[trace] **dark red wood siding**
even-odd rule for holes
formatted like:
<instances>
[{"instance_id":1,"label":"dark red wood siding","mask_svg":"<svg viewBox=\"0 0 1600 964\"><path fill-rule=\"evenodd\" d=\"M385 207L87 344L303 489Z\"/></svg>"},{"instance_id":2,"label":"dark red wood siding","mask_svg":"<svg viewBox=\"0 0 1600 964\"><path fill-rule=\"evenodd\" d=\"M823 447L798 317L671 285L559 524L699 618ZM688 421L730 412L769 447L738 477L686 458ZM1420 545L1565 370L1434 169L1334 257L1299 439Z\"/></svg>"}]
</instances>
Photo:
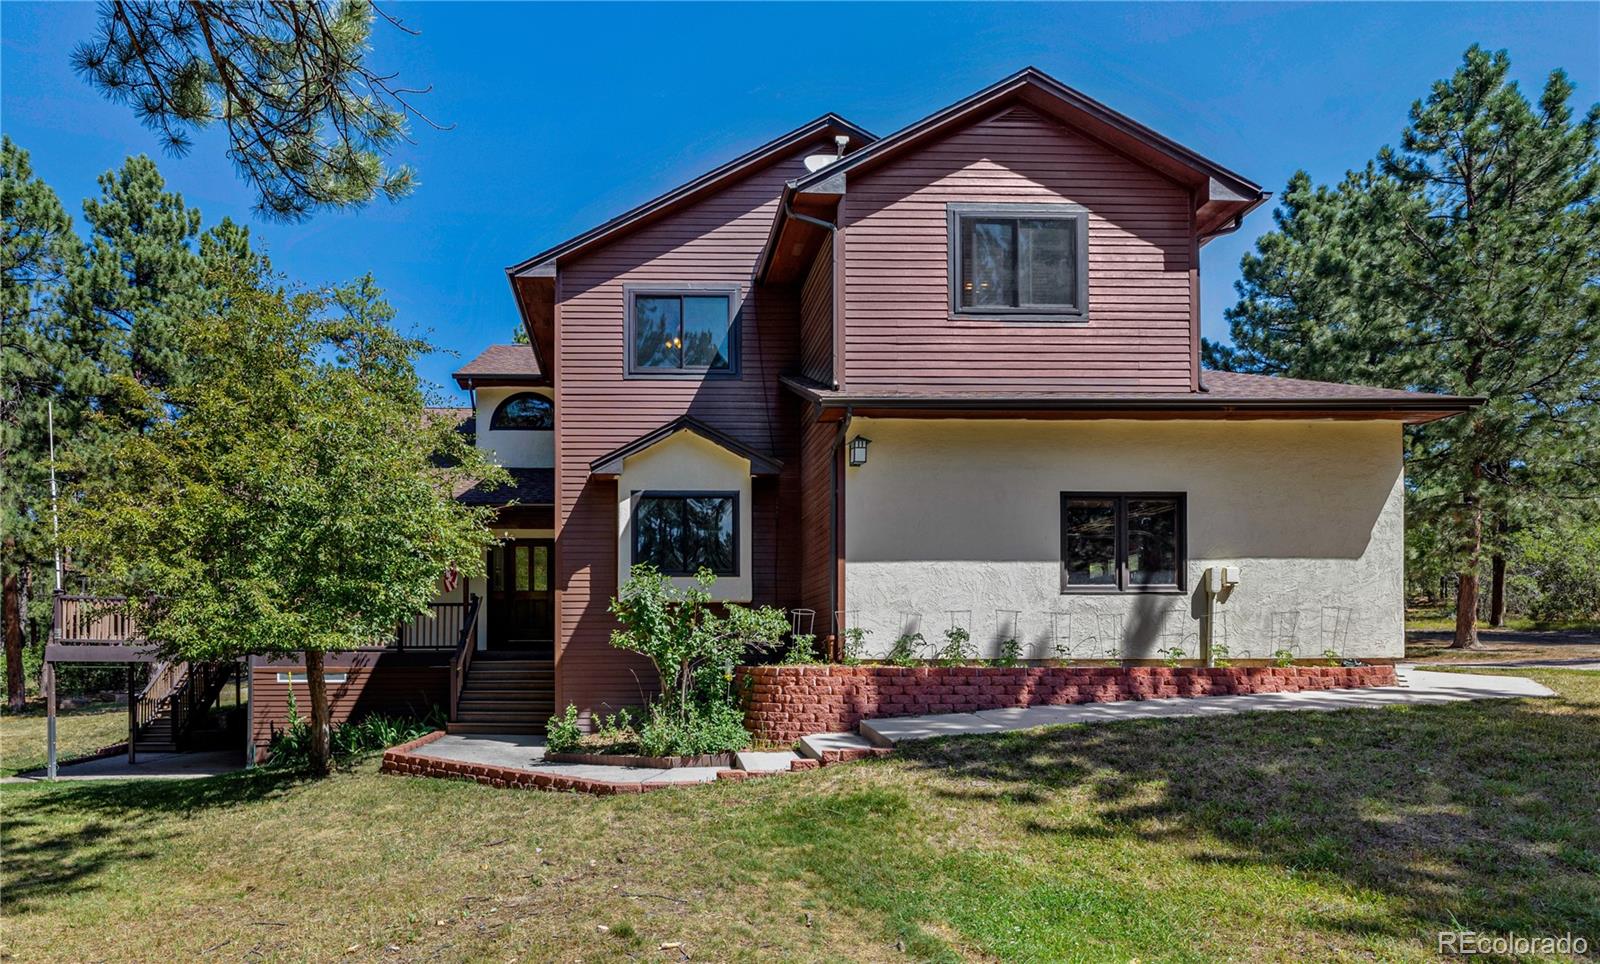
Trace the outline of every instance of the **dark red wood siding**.
<instances>
[{"instance_id":1,"label":"dark red wood siding","mask_svg":"<svg viewBox=\"0 0 1600 964\"><path fill-rule=\"evenodd\" d=\"M432 707L447 707L449 698L449 654L425 656L382 652L330 654L325 658L325 673L346 672L346 682L328 685L331 718L334 724L370 712L423 716ZM252 665L250 683L251 705L250 738L260 757L269 746L274 733L285 731L291 720L288 703L291 684L277 681L277 674L287 672L304 673L304 661L276 660ZM302 718L310 718L309 690L304 681L292 683L297 711Z\"/></svg>"},{"instance_id":2,"label":"dark red wood siding","mask_svg":"<svg viewBox=\"0 0 1600 964\"><path fill-rule=\"evenodd\" d=\"M833 384L834 348L833 300L834 296L833 245L830 238L824 241L803 281L800 294L800 370L805 376L827 385Z\"/></svg>"},{"instance_id":3,"label":"dark red wood siding","mask_svg":"<svg viewBox=\"0 0 1600 964\"><path fill-rule=\"evenodd\" d=\"M797 597L798 537L783 519L794 519L799 507L796 407L782 396L777 376L798 366L799 293L793 287L750 290L750 277L773 220L783 181L803 174L802 157L816 148L811 145L708 198L560 266L556 294L558 376L556 385L557 593L557 706L571 702L583 709L638 703L641 683L654 686L654 672L646 661L608 645L616 623L606 608L618 585L616 483L589 478L591 460L687 413L786 463L780 478L753 482L753 592L755 601L790 606ZM734 379L674 380L625 378L625 284L673 282L738 282L746 294L740 318L741 377Z\"/></svg>"},{"instance_id":4,"label":"dark red wood siding","mask_svg":"<svg viewBox=\"0 0 1600 964\"><path fill-rule=\"evenodd\" d=\"M833 625L835 562L835 548L833 540L833 496L834 466L837 455L836 441L839 427L837 423L813 422L805 425L802 434L800 461L801 506L798 516L798 528L801 534L800 591L803 606L816 611L816 632L819 637L829 636L836 630Z\"/></svg>"},{"instance_id":5,"label":"dark red wood siding","mask_svg":"<svg viewBox=\"0 0 1600 964\"><path fill-rule=\"evenodd\" d=\"M851 391L933 384L990 388L997 394L1045 387L1088 391L1190 391L1194 357L1190 268L1194 249L1189 190L1144 166L1023 106L976 124L868 174L851 178L840 211L844 272L844 383ZM1086 325L954 319L949 311L947 225L948 202L1075 202L1089 209L1089 317Z\"/></svg>"}]
</instances>

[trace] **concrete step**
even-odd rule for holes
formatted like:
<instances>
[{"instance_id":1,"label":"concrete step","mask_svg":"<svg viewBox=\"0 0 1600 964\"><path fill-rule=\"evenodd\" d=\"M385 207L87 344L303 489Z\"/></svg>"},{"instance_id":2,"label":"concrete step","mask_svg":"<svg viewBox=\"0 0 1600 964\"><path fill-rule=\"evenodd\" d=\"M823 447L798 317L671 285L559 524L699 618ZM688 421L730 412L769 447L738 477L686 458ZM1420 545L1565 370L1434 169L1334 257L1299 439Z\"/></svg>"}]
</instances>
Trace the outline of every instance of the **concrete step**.
<instances>
[{"instance_id":1,"label":"concrete step","mask_svg":"<svg viewBox=\"0 0 1600 964\"><path fill-rule=\"evenodd\" d=\"M752 751L741 751L735 753L735 768L757 773L788 772L792 762L800 757L792 751L766 752Z\"/></svg>"},{"instance_id":2,"label":"concrete step","mask_svg":"<svg viewBox=\"0 0 1600 964\"><path fill-rule=\"evenodd\" d=\"M849 733L821 733L802 737L798 742L799 753L808 758L826 762L832 762L842 757L849 758L872 755L877 746L860 735Z\"/></svg>"}]
</instances>

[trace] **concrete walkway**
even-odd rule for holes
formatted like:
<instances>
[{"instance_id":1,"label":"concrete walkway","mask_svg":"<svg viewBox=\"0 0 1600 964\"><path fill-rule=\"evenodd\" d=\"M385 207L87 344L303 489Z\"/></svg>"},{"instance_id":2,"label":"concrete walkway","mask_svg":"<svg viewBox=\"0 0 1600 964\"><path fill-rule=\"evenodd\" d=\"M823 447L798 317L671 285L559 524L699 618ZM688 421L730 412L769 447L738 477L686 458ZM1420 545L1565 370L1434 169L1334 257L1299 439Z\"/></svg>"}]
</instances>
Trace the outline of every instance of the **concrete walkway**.
<instances>
[{"instance_id":1,"label":"concrete walkway","mask_svg":"<svg viewBox=\"0 0 1600 964\"><path fill-rule=\"evenodd\" d=\"M244 754L242 750L176 753L139 753L135 764L129 764L125 753L58 767L58 781L95 781L140 779L161 780L200 779L244 769ZM23 773L0 782L9 783L48 782L43 769Z\"/></svg>"},{"instance_id":2,"label":"concrete walkway","mask_svg":"<svg viewBox=\"0 0 1600 964\"><path fill-rule=\"evenodd\" d=\"M1315 710L1326 711L1399 705L1423 705L1492 698L1547 697L1557 695L1545 686L1524 678L1448 672L1430 672L1403 665L1396 670L1401 682L1398 686L1269 694L1214 696L1000 709L965 713L900 717L862 721L859 736L874 746L891 747L900 741L959 735L995 733L1068 723L1101 723L1140 719L1210 716L1265 711ZM854 745L853 734L819 734L802 740L802 745Z\"/></svg>"},{"instance_id":3,"label":"concrete walkway","mask_svg":"<svg viewBox=\"0 0 1600 964\"><path fill-rule=\"evenodd\" d=\"M544 762L545 737L516 734L474 734L470 735L448 735L411 751L412 755L571 777L622 784L693 784L714 782L721 767L682 767L669 769Z\"/></svg>"}]
</instances>

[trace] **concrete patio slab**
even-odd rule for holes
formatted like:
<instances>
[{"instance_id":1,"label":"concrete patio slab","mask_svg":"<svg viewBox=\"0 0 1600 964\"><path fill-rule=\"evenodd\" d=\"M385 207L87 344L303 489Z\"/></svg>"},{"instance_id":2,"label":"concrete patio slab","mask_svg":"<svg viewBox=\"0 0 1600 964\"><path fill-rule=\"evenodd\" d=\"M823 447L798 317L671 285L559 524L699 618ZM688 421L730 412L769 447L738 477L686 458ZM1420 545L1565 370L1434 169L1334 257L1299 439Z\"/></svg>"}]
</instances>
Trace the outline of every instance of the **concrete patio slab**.
<instances>
[{"instance_id":1,"label":"concrete patio slab","mask_svg":"<svg viewBox=\"0 0 1600 964\"><path fill-rule=\"evenodd\" d=\"M1397 668L1404 684L1398 686L1267 694L1176 698L989 710L967 713L901 717L862 721L860 733L877 746L891 746L900 741L958 735L995 733L1068 723L1102 723L1141 719L1226 715L1248 712L1372 708L1393 705L1428 705L1478 699L1548 697L1556 693L1537 682L1519 677L1424 671L1410 666ZM806 738L813 741L846 734L825 734Z\"/></svg>"},{"instance_id":2,"label":"concrete patio slab","mask_svg":"<svg viewBox=\"0 0 1600 964\"><path fill-rule=\"evenodd\" d=\"M788 772L792 761L799 758L797 754L791 751L772 752L743 751L735 753L735 765L739 769L751 772Z\"/></svg>"},{"instance_id":3,"label":"concrete patio slab","mask_svg":"<svg viewBox=\"0 0 1600 964\"><path fill-rule=\"evenodd\" d=\"M125 753L58 767L58 781L151 780L200 779L244 769L243 749L235 751L218 751L175 753L139 753L136 763L129 765ZM23 773L0 782L12 783L47 782L44 770Z\"/></svg>"}]
</instances>

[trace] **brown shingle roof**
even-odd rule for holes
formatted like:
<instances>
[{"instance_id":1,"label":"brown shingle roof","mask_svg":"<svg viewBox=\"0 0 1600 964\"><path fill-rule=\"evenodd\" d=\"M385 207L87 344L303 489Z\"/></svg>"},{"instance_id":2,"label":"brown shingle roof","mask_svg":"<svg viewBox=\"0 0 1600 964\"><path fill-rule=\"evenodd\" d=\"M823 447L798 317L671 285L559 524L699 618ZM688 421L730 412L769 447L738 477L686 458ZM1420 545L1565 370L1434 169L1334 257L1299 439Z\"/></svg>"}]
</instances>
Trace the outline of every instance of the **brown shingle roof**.
<instances>
[{"instance_id":1,"label":"brown shingle roof","mask_svg":"<svg viewBox=\"0 0 1600 964\"><path fill-rule=\"evenodd\" d=\"M467 483L458 486L454 498L467 505L502 506L515 503L522 506L552 505L554 500L553 468L511 468L506 470L512 479L510 485L492 489L487 489Z\"/></svg>"},{"instance_id":2,"label":"brown shingle roof","mask_svg":"<svg viewBox=\"0 0 1600 964\"><path fill-rule=\"evenodd\" d=\"M499 344L490 346L478 356L453 374L461 388L469 389L487 385L521 385L543 384L546 380L531 345L523 344Z\"/></svg>"},{"instance_id":3,"label":"brown shingle roof","mask_svg":"<svg viewBox=\"0 0 1600 964\"><path fill-rule=\"evenodd\" d=\"M824 408L848 409L857 414L995 412L1051 412L1082 417L1115 417L1132 414L1147 417L1339 417L1399 418L1416 424L1464 412L1482 403L1483 399L1230 372L1204 371L1202 378L1207 392L1108 393L1046 385L1023 394L1001 394L987 389L936 385L855 391L833 389L806 378L787 376L782 381L790 390Z\"/></svg>"}]
</instances>

